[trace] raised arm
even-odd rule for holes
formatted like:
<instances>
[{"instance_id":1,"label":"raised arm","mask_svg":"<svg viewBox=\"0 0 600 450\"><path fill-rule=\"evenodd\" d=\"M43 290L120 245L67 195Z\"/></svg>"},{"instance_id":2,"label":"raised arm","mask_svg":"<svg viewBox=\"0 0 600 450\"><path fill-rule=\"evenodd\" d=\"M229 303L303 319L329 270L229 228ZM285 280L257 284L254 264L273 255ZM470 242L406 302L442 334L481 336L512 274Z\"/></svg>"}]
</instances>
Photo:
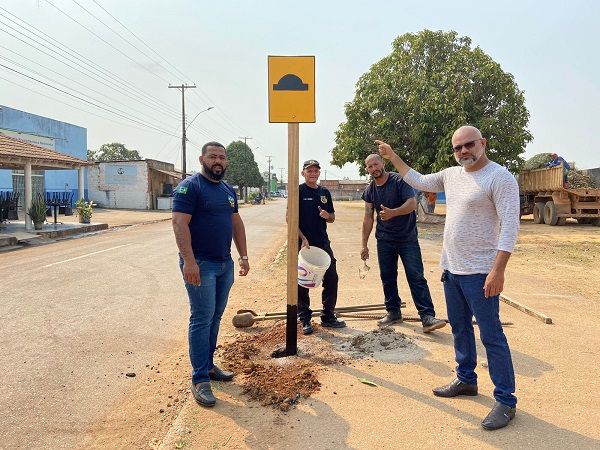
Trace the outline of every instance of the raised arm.
<instances>
[{"instance_id":1,"label":"raised arm","mask_svg":"<svg viewBox=\"0 0 600 450\"><path fill-rule=\"evenodd\" d=\"M406 164L392 148L389 144L379 140L374 141L379 147L379 152L382 157L389 160L394 166L400 175L403 177L404 181L414 188L422 191L431 192L444 192L444 187L443 176L441 172L425 175L423 175L416 171Z\"/></svg>"}]
</instances>

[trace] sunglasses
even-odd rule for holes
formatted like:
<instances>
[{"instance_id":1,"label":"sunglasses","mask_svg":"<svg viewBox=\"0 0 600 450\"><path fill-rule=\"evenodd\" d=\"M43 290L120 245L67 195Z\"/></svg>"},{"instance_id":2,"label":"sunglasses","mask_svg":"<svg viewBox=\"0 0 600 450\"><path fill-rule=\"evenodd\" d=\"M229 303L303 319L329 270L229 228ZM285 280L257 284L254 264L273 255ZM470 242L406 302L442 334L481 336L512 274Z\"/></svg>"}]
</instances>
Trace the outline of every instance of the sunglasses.
<instances>
[{"instance_id":1,"label":"sunglasses","mask_svg":"<svg viewBox=\"0 0 600 450\"><path fill-rule=\"evenodd\" d=\"M476 144L477 142L481 140L481 138L474 140L461 145L454 146L453 148L454 152L458 152L462 150L463 147L468 150L472 149Z\"/></svg>"}]
</instances>

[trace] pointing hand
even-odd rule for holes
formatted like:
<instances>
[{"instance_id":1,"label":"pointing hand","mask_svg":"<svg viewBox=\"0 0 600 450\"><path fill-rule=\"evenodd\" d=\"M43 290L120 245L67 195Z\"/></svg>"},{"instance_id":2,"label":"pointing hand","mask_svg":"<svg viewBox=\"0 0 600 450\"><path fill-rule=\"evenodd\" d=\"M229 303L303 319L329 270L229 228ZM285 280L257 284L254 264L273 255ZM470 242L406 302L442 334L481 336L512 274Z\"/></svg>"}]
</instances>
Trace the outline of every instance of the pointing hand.
<instances>
[{"instance_id":1,"label":"pointing hand","mask_svg":"<svg viewBox=\"0 0 600 450\"><path fill-rule=\"evenodd\" d=\"M380 156L385 159L390 159L396 154L393 150L390 145L380 140L375 140L374 143L378 145L379 148L378 148Z\"/></svg>"}]
</instances>

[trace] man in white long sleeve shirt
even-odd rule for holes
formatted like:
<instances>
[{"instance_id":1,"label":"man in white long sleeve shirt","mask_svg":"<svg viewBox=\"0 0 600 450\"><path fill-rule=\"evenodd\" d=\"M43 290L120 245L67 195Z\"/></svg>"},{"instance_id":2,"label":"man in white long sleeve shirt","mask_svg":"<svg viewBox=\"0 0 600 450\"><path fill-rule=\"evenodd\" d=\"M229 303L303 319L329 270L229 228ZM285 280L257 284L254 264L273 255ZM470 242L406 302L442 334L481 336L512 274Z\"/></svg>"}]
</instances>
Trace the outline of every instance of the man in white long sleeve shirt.
<instances>
[{"instance_id":1,"label":"man in white long sleeve shirt","mask_svg":"<svg viewBox=\"0 0 600 450\"><path fill-rule=\"evenodd\" d=\"M441 263L448 316L452 329L457 366L457 378L447 385L434 389L434 394L443 397L453 397L459 395L477 395L476 350L472 318L476 318L480 331L480 337L486 349L490 376L495 386L494 393L496 403L481 425L486 429L492 430L506 426L515 415L516 406L514 370L508 344L499 319L499 295L503 288L505 268L516 243L519 225L519 198L517 181L505 168L488 159L485 152L487 142L476 127L464 126L456 130L452 138L452 148L458 165L426 176L411 169L385 142L375 141L382 157L390 160L407 183L416 189L431 192L445 192L447 208Z\"/></svg>"}]
</instances>

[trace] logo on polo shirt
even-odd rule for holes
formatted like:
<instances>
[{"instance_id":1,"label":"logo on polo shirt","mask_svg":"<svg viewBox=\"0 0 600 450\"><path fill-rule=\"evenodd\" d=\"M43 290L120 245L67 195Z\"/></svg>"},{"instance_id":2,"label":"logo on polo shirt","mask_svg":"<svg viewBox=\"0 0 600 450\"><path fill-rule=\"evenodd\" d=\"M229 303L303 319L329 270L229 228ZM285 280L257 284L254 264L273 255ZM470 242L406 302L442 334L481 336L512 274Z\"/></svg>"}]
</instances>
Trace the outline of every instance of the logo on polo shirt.
<instances>
[{"instance_id":1,"label":"logo on polo shirt","mask_svg":"<svg viewBox=\"0 0 600 450\"><path fill-rule=\"evenodd\" d=\"M327 197L323 195L324 196L320 196L321 203L326 204L327 202Z\"/></svg>"}]
</instances>

